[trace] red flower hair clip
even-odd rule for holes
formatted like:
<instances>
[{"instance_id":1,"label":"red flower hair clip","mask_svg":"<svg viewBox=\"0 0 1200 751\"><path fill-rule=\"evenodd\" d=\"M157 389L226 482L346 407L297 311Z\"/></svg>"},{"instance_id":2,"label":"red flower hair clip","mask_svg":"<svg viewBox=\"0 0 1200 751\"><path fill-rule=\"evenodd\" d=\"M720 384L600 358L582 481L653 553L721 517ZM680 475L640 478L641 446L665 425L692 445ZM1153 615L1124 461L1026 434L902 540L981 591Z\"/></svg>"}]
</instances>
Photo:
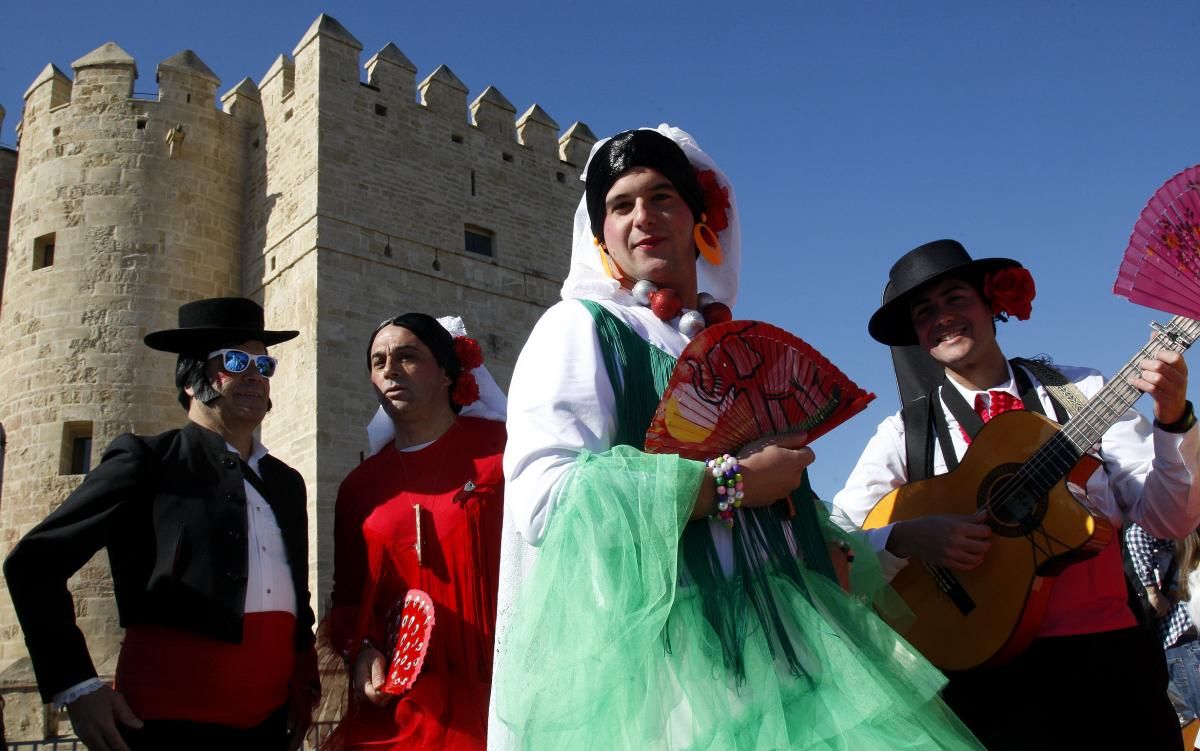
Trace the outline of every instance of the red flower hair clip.
<instances>
[{"instance_id":1,"label":"red flower hair clip","mask_svg":"<svg viewBox=\"0 0 1200 751\"><path fill-rule=\"evenodd\" d=\"M1031 273L1024 267L1009 267L988 273L984 280L984 296L990 301L993 314L1005 319L1009 316L1013 316L1020 320L1026 320L1031 316L1032 302L1036 295L1036 288Z\"/></svg>"},{"instance_id":2,"label":"red flower hair clip","mask_svg":"<svg viewBox=\"0 0 1200 751\"><path fill-rule=\"evenodd\" d=\"M483 355L480 346L476 340L465 336L459 336L454 338L454 349L456 357L463 371L469 371L479 367L483 364Z\"/></svg>"},{"instance_id":3,"label":"red flower hair clip","mask_svg":"<svg viewBox=\"0 0 1200 751\"><path fill-rule=\"evenodd\" d=\"M724 231L728 226L727 210L731 207L729 199L728 189L720 185L715 172L711 170L697 170L696 175L698 182L703 193L705 221L709 228L718 233Z\"/></svg>"},{"instance_id":4,"label":"red flower hair clip","mask_svg":"<svg viewBox=\"0 0 1200 751\"><path fill-rule=\"evenodd\" d=\"M479 399L480 393L477 382L473 374L464 369L459 375L455 385L450 395L452 401L461 406L466 406L473 403Z\"/></svg>"}]
</instances>

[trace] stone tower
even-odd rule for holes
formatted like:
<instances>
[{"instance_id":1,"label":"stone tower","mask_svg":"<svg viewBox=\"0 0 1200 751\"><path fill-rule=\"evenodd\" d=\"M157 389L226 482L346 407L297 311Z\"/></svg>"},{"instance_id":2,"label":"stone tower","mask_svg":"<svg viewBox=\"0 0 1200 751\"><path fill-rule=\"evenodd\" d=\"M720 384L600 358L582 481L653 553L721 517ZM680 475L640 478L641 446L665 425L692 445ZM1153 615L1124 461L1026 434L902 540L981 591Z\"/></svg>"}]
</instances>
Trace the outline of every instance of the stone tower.
<instances>
[{"instance_id":1,"label":"stone tower","mask_svg":"<svg viewBox=\"0 0 1200 751\"><path fill-rule=\"evenodd\" d=\"M379 321L409 310L462 315L502 386L536 317L555 299L568 266L572 215L582 190L578 175L595 136L580 122L560 137L558 124L536 104L517 117L517 108L491 86L468 104L468 87L443 65L417 83L417 67L392 43L369 58L361 79L361 44L335 20L322 14L288 55L279 55L258 83L244 78L216 101L219 80L191 50L158 64L158 100L134 98L135 60L109 42L73 63L74 80L49 64L25 94L0 316L0 436L6 439L0 500L0 554L67 496L112 438L125 431L152 433L178 426L185 418L175 398L172 357L143 347L145 332L174 326L178 304L202 297L240 293L264 304L268 327L300 329L301 337L272 349L282 365L272 384L274 408L261 429L264 444L303 474L308 484L314 607L323 610L332 572L332 518L337 486L366 449L364 428L375 408L367 379L366 338ZM41 737L44 729L22 638L7 594L0 594L0 682L10 739ZM78 616L101 674L111 675L120 636L105 559L100 555L71 581Z\"/></svg>"}]
</instances>

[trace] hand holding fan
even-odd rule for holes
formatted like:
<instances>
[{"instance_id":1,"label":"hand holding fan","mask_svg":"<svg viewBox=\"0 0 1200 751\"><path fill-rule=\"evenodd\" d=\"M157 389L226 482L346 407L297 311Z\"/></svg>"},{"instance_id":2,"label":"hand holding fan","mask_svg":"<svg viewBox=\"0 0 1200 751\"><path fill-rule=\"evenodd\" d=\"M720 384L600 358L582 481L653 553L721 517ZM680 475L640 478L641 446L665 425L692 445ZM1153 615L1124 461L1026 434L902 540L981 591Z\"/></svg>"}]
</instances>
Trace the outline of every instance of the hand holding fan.
<instances>
[{"instance_id":1,"label":"hand holding fan","mask_svg":"<svg viewBox=\"0 0 1200 751\"><path fill-rule=\"evenodd\" d=\"M806 342L780 328L758 321L731 321L706 328L690 342L678 359L646 437L645 448L648 453L673 453L691 459L702 459L727 453L736 455L743 447L762 438L799 430L807 431L809 443L864 409L875 396L859 387ZM808 567L835 582L839 580L818 520L816 505L805 475L802 486L792 493L789 522L794 541ZM744 520L768 538L778 532L779 511L768 507L737 510ZM752 568L761 561L747 560ZM739 525L736 536L746 525Z\"/></svg>"},{"instance_id":2,"label":"hand holding fan","mask_svg":"<svg viewBox=\"0 0 1200 751\"><path fill-rule=\"evenodd\" d=\"M392 625L396 636L386 680L380 691L387 694L402 694L410 688L416 680L424 662L435 621L434 606L428 594L419 589L410 589L405 596L402 609Z\"/></svg>"}]
</instances>

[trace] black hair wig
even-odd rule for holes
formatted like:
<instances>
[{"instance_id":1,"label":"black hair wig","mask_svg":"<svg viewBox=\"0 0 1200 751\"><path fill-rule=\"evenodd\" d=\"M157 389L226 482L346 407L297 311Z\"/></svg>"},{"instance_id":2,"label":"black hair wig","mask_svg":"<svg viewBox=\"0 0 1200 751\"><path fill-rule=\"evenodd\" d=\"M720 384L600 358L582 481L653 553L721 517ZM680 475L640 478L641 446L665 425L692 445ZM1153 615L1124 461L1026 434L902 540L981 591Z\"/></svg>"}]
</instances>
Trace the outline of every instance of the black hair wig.
<instances>
[{"instance_id":1,"label":"black hair wig","mask_svg":"<svg viewBox=\"0 0 1200 751\"><path fill-rule=\"evenodd\" d=\"M605 199L613 184L627 171L636 167L647 167L659 171L672 183L679 194L692 211L694 220L698 222L704 210L704 196L694 169L681 147L669 138L656 131L640 129L625 131L616 135L600 147L589 163L586 182L586 203L593 235L602 240L605 215Z\"/></svg>"}]
</instances>

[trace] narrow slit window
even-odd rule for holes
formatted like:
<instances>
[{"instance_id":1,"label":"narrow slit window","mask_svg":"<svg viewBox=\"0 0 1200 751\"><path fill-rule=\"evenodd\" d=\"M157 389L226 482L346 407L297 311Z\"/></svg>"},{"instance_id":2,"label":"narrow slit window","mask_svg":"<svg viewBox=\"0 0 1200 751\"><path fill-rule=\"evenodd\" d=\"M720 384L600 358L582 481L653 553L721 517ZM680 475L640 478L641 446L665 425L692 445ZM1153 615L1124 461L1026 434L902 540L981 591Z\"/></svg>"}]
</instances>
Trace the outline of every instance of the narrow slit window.
<instances>
[{"instance_id":1,"label":"narrow slit window","mask_svg":"<svg viewBox=\"0 0 1200 751\"><path fill-rule=\"evenodd\" d=\"M479 227L467 226L465 229L465 250L468 252L488 257L494 257L494 247L495 233L489 230Z\"/></svg>"},{"instance_id":2,"label":"narrow slit window","mask_svg":"<svg viewBox=\"0 0 1200 751\"><path fill-rule=\"evenodd\" d=\"M34 244L32 269L36 270L52 266L54 264L55 256L56 237L54 233L48 233L35 239Z\"/></svg>"},{"instance_id":3,"label":"narrow slit window","mask_svg":"<svg viewBox=\"0 0 1200 751\"><path fill-rule=\"evenodd\" d=\"M87 474L90 470L91 464L93 429L91 421L64 422L60 470L60 474L67 475L76 475Z\"/></svg>"}]
</instances>

